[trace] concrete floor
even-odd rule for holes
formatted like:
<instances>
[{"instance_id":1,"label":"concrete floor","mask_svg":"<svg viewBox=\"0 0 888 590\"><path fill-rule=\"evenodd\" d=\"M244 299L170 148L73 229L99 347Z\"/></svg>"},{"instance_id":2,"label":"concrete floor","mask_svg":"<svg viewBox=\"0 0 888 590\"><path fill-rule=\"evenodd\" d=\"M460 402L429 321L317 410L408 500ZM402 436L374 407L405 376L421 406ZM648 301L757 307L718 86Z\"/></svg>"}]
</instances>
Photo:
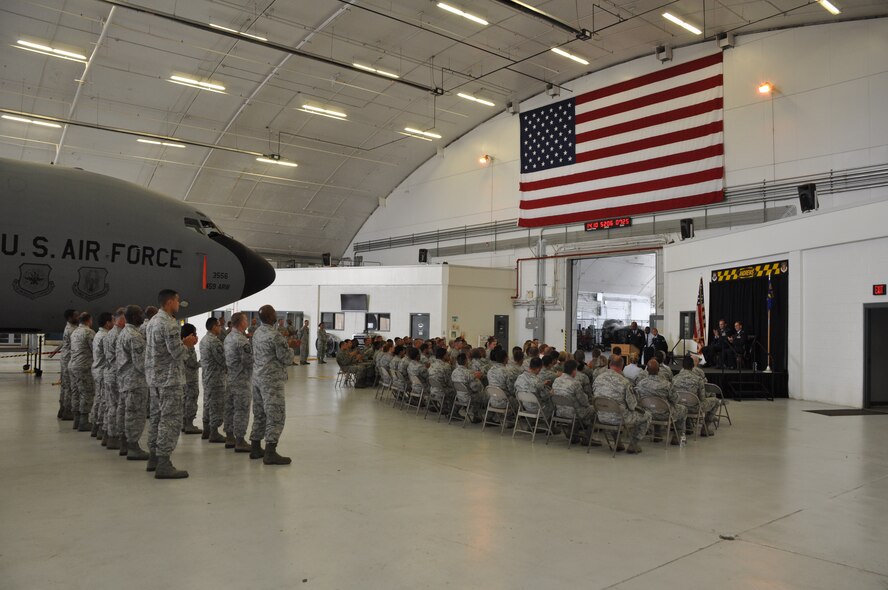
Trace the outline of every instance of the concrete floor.
<instances>
[{"instance_id":1,"label":"concrete floor","mask_svg":"<svg viewBox=\"0 0 888 590\"><path fill-rule=\"evenodd\" d=\"M335 364L292 368L287 391L288 422L279 448L295 460L290 467L268 467L194 436L182 437L173 460L192 474L184 481L157 481L144 471L144 463L128 462L57 420L57 363L48 360L42 383L14 372L18 363L3 360L0 364L0 583L2 589L205 588L518 588L567 587L631 589L888 588L888 416L828 417L802 412L823 405L794 401L733 403L734 424L681 450L644 443L643 455L612 457L602 449L567 449L563 436L549 444L499 436L498 431L434 424L374 402L372 390L334 390ZM720 540L719 534L736 534L737 541Z\"/></svg>"}]
</instances>

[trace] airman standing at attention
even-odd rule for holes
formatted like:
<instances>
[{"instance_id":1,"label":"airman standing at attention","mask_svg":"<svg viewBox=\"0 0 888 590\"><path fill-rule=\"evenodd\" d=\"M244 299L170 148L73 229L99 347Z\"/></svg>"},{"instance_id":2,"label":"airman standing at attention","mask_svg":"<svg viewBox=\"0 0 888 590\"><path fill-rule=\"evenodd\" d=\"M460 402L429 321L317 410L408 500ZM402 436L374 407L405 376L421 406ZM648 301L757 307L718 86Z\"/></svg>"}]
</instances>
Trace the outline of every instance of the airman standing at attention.
<instances>
[{"instance_id":1,"label":"airman standing at attention","mask_svg":"<svg viewBox=\"0 0 888 590\"><path fill-rule=\"evenodd\" d=\"M147 332L146 359L150 359L151 371L149 385L153 386L149 432L149 450L153 456L149 458L147 470L155 472L155 479L179 479L188 477L188 472L176 469L171 461L171 454L176 448L182 424L183 392L185 383L184 364L188 348L193 348L198 340L195 334L182 339L180 329L175 318L180 308L180 298L178 292L171 290L161 290L158 296L158 302L161 308L148 325Z\"/></svg>"},{"instance_id":2,"label":"airman standing at attention","mask_svg":"<svg viewBox=\"0 0 888 590\"><path fill-rule=\"evenodd\" d=\"M106 363L104 373L104 380L106 404L103 445L109 450L116 450L125 451L127 445L122 440L123 433L122 429L125 412L125 407L119 391L118 376L116 358L116 341L126 323L124 308L119 308L114 312L113 321L113 326L102 342Z\"/></svg>"},{"instance_id":3,"label":"airman standing at attention","mask_svg":"<svg viewBox=\"0 0 888 590\"><path fill-rule=\"evenodd\" d=\"M93 341L93 361L91 369L95 386L95 393L93 405L88 419L92 424L91 436L96 438L103 425L106 408L106 398L104 384L104 371L107 362L105 356L102 341L113 326L113 317L111 313L104 312L99 315L99 329Z\"/></svg>"},{"instance_id":4,"label":"airman standing at attention","mask_svg":"<svg viewBox=\"0 0 888 590\"><path fill-rule=\"evenodd\" d=\"M225 438L219 431L219 427L223 425L226 394L227 368L223 343L220 337L222 330L222 326L218 318L209 318L206 322L207 332L200 342L200 354L201 374L203 385L203 431L202 438L206 439L211 443L225 443Z\"/></svg>"},{"instance_id":5,"label":"airman standing at attention","mask_svg":"<svg viewBox=\"0 0 888 590\"><path fill-rule=\"evenodd\" d=\"M250 452L250 446L245 440L250 413L251 385L254 364L253 349L250 341L245 334L247 327L247 316L239 311L232 316L232 331L223 343L228 375L227 403L225 407L225 431L226 435L225 448L235 448L236 452Z\"/></svg>"},{"instance_id":6,"label":"airman standing at attention","mask_svg":"<svg viewBox=\"0 0 888 590\"><path fill-rule=\"evenodd\" d=\"M317 339L317 355L319 364L326 364L325 359L327 355L328 338L325 327L325 323L321 322L318 326Z\"/></svg>"},{"instance_id":7,"label":"airman standing at attention","mask_svg":"<svg viewBox=\"0 0 888 590\"><path fill-rule=\"evenodd\" d=\"M308 365L309 346L310 336L310 331L309 320L305 320L303 326L298 331L297 338L300 342L299 349L300 361L300 365Z\"/></svg>"},{"instance_id":8,"label":"airman standing at attention","mask_svg":"<svg viewBox=\"0 0 888 590\"><path fill-rule=\"evenodd\" d=\"M252 340L254 352L253 393L253 428L250 436L251 442L250 457L255 459L262 458L265 465L286 465L291 463L291 459L278 454L276 450L285 422L285 408L284 385L288 377L286 367L291 363L292 353L290 349L297 347L297 339L287 340L272 328L277 313L271 305L260 307L259 314L262 324L256 331ZM267 446L262 450L261 442L264 437Z\"/></svg>"},{"instance_id":9,"label":"airman standing at attention","mask_svg":"<svg viewBox=\"0 0 888 590\"><path fill-rule=\"evenodd\" d=\"M199 373L200 365L197 358L195 347L187 348L187 354L184 361L184 368L185 380L183 400L183 416L182 433L187 434L201 434L202 430L193 424L196 417L199 393ZM181 336L183 340L192 335L196 338L196 326L186 322L181 329Z\"/></svg>"},{"instance_id":10,"label":"airman standing at attention","mask_svg":"<svg viewBox=\"0 0 888 590\"><path fill-rule=\"evenodd\" d=\"M70 337L73 331L77 328L79 321L79 313L75 310L69 309L64 312L66 323L63 333L62 344L60 350L60 407L59 418L66 421L74 419L74 410L72 406L72 391L70 381L69 365L70 353Z\"/></svg>"},{"instance_id":11,"label":"airman standing at attention","mask_svg":"<svg viewBox=\"0 0 888 590\"><path fill-rule=\"evenodd\" d=\"M70 338L71 350L68 368L70 372L72 391L72 406L74 413L74 429L81 431L91 431L92 426L88 420L94 397L94 383L91 371L93 359L92 352L92 346L95 333L91 328L92 324L92 316L85 312L80 315L78 328L73 331Z\"/></svg>"},{"instance_id":12,"label":"airman standing at attention","mask_svg":"<svg viewBox=\"0 0 888 590\"><path fill-rule=\"evenodd\" d=\"M125 325L116 338L115 368L120 399L119 405L123 407L124 421L124 436L126 440L127 461L147 461L150 455L140 447L139 441L143 433L146 419L144 410L149 393L148 385L145 374L145 356L146 342L139 328L144 322L141 307L132 304L125 309Z\"/></svg>"}]
</instances>

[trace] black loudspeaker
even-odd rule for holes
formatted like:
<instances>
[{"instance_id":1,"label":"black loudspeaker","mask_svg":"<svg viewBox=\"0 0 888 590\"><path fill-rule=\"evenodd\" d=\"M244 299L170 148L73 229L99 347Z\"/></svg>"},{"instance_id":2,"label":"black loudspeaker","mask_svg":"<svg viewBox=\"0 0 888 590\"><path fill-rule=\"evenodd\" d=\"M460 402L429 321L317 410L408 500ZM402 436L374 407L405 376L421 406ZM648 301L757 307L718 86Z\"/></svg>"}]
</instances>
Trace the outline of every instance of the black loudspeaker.
<instances>
[{"instance_id":1,"label":"black loudspeaker","mask_svg":"<svg viewBox=\"0 0 888 590\"><path fill-rule=\"evenodd\" d=\"M427 263L428 261L428 250L426 249L419 249L418 258L419 263Z\"/></svg>"},{"instance_id":2,"label":"black loudspeaker","mask_svg":"<svg viewBox=\"0 0 888 590\"><path fill-rule=\"evenodd\" d=\"M800 206L802 213L819 209L819 203L816 194L816 184L810 182L809 184L799 185L798 190Z\"/></svg>"},{"instance_id":3,"label":"black loudspeaker","mask_svg":"<svg viewBox=\"0 0 888 590\"><path fill-rule=\"evenodd\" d=\"M681 237L684 241L684 239L689 239L694 237L694 224L692 218L686 218L680 220L681 228Z\"/></svg>"},{"instance_id":4,"label":"black loudspeaker","mask_svg":"<svg viewBox=\"0 0 888 590\"><path fill-rule=\"evenodd\" d=\"M361 256L355 256L354 259L354 266L358 266L359 267L363 265L363 257Z\"/></svg>"},{"instance_id":5,"label":"black loudspeaker","mask_svg":"<svg viewBox=\"0 0 888 590\"><path fill-rule=\"evenodd\" d=\"M325 267L330 267L331 265L331 254L329 253L323 253L322 256L322 265Z\"/></svg>"}]
</instances>

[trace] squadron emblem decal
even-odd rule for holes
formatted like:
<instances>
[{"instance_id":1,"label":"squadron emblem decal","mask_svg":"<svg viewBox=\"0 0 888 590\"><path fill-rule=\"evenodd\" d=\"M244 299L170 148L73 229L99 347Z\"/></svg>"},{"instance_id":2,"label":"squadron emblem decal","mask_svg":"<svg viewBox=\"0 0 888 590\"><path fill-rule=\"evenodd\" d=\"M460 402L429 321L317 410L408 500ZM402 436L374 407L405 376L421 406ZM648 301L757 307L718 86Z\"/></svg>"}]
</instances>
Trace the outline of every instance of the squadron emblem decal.
<instances>
[{"instance_id":1,"label":"squadron emblem decal","mask_svg":"<svg viewBox=\"0 0 888 590\"><path fill-rule=\"evenodd\" d=\"M48 280L52 269L48 264L38 264L24 263L19 266L20 274L18 278L13 280L12 284L14 291L23 296L34 299L44 296L52 292L55 286L53 281Z\"/></svg>"},{"instance_id":2,"label":"squadron emblem decal","mask_svg":"<svg viewBox=\"0 0 888 590\"><path fill-rule=\"evenodd\" d=\"M92 267L81 267L78 271L78 280L73 285L72 289L75 294L85 300L90 301L100 298L109 292L110 286L107 281L108 270L104 268Z\"/></svg>"}]
</instances>

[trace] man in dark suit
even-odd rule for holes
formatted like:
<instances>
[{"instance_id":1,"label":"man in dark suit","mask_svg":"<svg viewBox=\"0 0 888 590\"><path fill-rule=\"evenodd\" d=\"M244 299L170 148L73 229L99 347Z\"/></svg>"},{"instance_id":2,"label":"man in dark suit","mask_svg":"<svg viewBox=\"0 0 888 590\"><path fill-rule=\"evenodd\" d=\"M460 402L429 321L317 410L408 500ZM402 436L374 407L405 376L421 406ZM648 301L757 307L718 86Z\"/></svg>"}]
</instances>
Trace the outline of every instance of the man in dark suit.
<instances>
[{"instance_id":1,"label":"man in dark suit","mask_svg":"<svg viewBox=\"0 0 888 590\"><path fill-rule=\"evenodd\" d=\"M733 332L727 325L725 319L719 319L718 328L713 329L709 347L716 357L716 368L720 368L733 364L733 355L732 340Z\"/></svg>"},{"instance_id":2,"label":"man in dark suit","mask_svg":"<svg viewBox=\"0 0 888 590\"><path fill-rule=\"evenodd\" d=\"M732 339L733 352L738 362L740 362L742 367L742 360L745 356L748 346L748 336L743 327L743 323L739 321L735 321Z\"/></svg>"},{"instance_id":3,"label":"man in dark suit","mask_svg":"<svg viewBox=\"0 0 888 590\"><path fill-rule=\"evenodd\" d=\"M630 326L630 330L627 336L627 343L636 347L640 353L645 347L645 333L638 327L637 322L633 321ZM639 355L639 360L638 365L642 367L641 360L641 355Z\"/></svg>"},{"instance_id":4,"label":"man in dark suit","mask_svg":"<svg viewBox=\"0 0 888 590\"><path fill-rule=\"evenodd\" d=\"M656 358L656 352L662 350L664 354L668 352L668 346L664 337L660 335L657 328L653 326L646 338L646 345L644 349L644 361L645 365L650 359Z\"/></svg>"}]
</instances>

